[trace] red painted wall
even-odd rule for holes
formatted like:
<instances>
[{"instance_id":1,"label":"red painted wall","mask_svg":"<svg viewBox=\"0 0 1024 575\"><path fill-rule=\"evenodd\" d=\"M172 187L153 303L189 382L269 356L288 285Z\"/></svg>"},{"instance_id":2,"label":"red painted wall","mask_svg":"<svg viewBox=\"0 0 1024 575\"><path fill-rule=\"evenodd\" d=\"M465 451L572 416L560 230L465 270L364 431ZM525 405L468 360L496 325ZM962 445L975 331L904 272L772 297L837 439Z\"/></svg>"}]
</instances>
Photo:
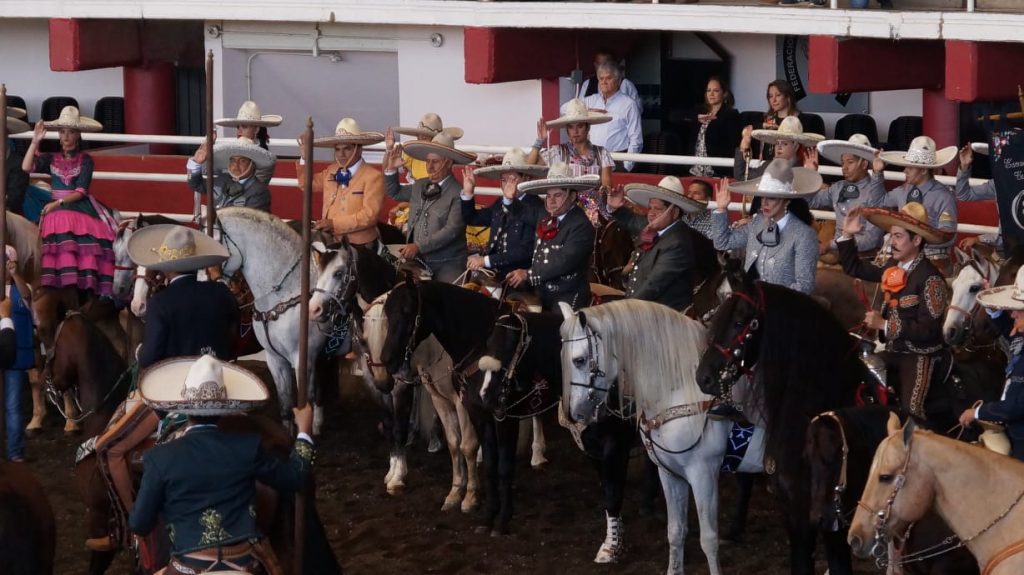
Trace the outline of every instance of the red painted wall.
<instances>
[{"instance_id":1,"label":"red painted wall","mask_svg":"<svg viewBox=\"0 0 1024 575\"><path fill-rule=\"evenodd\" d=\"M141 64L142 58L142 48L138 21L130 20L50 19L49 24L49 46L50 66L53 71L72 71L96 69L114 66Z\"/></svg>"}]
</instances>

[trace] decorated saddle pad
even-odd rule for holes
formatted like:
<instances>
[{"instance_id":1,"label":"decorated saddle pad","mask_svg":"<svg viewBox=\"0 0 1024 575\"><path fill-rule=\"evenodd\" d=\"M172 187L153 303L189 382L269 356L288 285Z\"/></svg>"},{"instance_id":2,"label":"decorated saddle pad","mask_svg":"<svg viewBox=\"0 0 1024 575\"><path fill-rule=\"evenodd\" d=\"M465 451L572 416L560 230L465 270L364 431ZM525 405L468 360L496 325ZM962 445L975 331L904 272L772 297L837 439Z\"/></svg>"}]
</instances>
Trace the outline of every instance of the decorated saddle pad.
<instances>
[{"instance_id":1,"label":"decorated saddle pad","mask_svg":"<svg viewBox=\"0 0 1024 575\"><path fill-rule=\"evenodd\" d=\"M721 469L723 472L734 473L755 473L763 471L763 462L765 447L765 436L764 429L749 423L734 422L727 438L727 446Z\"/></svg>"}]
</instances>

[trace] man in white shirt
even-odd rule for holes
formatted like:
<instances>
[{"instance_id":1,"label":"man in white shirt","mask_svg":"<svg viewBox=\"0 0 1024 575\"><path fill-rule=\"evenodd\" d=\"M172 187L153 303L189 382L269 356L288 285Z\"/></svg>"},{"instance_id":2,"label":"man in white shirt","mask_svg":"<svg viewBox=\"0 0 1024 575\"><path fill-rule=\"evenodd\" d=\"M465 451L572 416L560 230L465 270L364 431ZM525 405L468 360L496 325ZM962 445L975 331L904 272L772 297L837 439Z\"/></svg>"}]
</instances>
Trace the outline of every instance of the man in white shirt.
<instances>
[{"instance_id":1,"label":"man in white shirt","mask_svg":"<svg viewBox=\"0 0 1024 575\"><path fill-rule=\"evenodd\" d=\"M622 82L622 70L613 63L606 63L598 67L597 79L599 92L584 99L588 109L601 110L612 116L612 121L602 124L592 125L590 132L590 139L593 144L604 147L613 153L619 152L640 153L643 147L643 138L641 121L642 111L637 101L624 94L620 89ZM625 161L622 165L626 171L631 171L634 165L633 161Z\"/></svg>"},{"instance_id":2,"label":"man in white shirt","mask_svg":"<svg viewBox=\"0 0 1024 575\"><path fill-rule=\"evenodd\" d=\"M602 48L595 53L594 65L595 73L591 76L584 80L580 88L579 97L583 99L598 92L598 87L597 70L601 65L609 63L618 66L619 61L614 52L606 48ZM633 82L623 76L621 82L620 91L624 94L640 103L640 100L637 89Z\"/></svg>"}]
</instances>

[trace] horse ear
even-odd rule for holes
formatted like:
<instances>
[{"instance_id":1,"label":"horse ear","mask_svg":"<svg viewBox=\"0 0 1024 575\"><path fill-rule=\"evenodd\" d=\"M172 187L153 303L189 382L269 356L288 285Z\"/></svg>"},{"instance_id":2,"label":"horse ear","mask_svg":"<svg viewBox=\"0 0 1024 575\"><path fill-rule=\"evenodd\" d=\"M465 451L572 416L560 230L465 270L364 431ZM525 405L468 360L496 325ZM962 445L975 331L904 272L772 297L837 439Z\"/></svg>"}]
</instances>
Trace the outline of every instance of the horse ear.
<instances>
[{"instance_id":1,"label":"horse ear","mask_svg":"<svg viewBox=\"0 0 1024 575\"><path fill-rule=\"evenodd\" d=\"M908 418L907 422L903 428L903 440L904 446L909 447L913 434L917 427L915 422L913 418Z\"/></svg>"},{"instance_id":2,"label":"horse ear","mask_svg":"<svg viewBox=\"0 0 1024 575\"><path fill-rule=\"evenodd\" d=\"M574 314L574 312L571 306L564 302L558 302L559 308L563 316L563 320L567 320L571 319Z\"/></svg>"},{"instance_id":3,"label":"horse ear","mask_svg":"<svg viewBox=\"0 0 1024 575\"><path fill-rule=\"evenodd\" d=\"M887 423L887 431L889 435L893 435L901 431L902 426L900 420L898 416L895 412L890 412L889 417Z\"/></svg>"},{"instance_id":4,"label":"horse ear","mask_svg":"<svg viewBox=\"0 0 1024 575\"><path fill-rule=\"evenodd\" d=\"M311 242L311 248L316 252L320 254L326 254L329 250L323 242L319 241Z\"/></svg>"}]
</instances>

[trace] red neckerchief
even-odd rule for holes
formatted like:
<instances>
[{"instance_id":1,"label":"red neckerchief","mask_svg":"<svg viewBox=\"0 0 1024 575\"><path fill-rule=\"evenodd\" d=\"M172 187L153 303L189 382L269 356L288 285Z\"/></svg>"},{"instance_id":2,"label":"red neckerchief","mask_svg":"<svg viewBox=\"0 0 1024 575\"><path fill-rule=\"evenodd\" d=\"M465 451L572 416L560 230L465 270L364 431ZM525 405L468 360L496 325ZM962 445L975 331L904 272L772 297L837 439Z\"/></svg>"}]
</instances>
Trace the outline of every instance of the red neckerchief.
<instances>
[{"instance_id":1,"label":"red neckerchief","mask_svg":"<svg viewBox=\"0 0 1024 575\"><path fill-rule=\"evenodd\" d=\"M545 241L551 240L557 235L558 229L558 220L557 216L550 216L539 221L537 228L537 235L540 240Z\"/></svg>"}]
</instances>

